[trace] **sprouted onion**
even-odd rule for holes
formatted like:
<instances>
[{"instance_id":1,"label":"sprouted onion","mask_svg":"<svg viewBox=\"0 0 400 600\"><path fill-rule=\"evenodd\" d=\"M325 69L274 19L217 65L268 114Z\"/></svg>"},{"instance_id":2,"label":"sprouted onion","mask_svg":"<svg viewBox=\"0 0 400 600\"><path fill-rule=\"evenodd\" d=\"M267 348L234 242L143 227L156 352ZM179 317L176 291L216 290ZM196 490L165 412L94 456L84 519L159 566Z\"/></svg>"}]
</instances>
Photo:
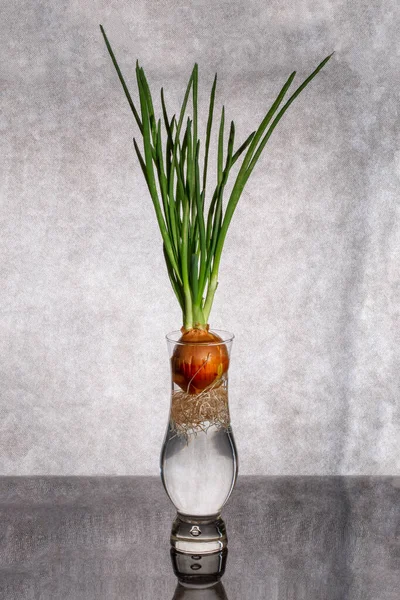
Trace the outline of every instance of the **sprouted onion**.
<instances>
[{"instance_id":1,"label":"sprouted onion","mask_svg":"<svg viewBox=\"0 0 400 600\"><path fill-rule=\"evenodd\" d=\"M229 365L228 352L221 339L209 330L208 321L217 286L221 254L232 217L242 192L271 134L290 105L324 66L333 54L327 56L291 95L283 102L296 73L290 75L257 129L250 134L239 147L235 150L235 125L231 120L227 144L225 141L225 110L223 106L219 121L216 183L210 201L206 208L206 191L211 134L213 121L217 76L215 76L210 95L204 145L201 149L198 133L198 64L194 65L178 116L169 116L166 106L163 88L161 92L162 119L156 117L149 85L142 67L136 62L136 73L140 110L135 106L103 27L99 25L106 45L143 140L143 151L134 138L134 146L154 207L163 242L163 251L170 281L182 311L183 321L181 344L177 344L171 363L174 382L188 395L200 394L221 380ZM241 157L243 157L224 210L223 195L232 168ZM186 117L190 95L192 108L191 116Z\"/></svg>"}]
</instances>

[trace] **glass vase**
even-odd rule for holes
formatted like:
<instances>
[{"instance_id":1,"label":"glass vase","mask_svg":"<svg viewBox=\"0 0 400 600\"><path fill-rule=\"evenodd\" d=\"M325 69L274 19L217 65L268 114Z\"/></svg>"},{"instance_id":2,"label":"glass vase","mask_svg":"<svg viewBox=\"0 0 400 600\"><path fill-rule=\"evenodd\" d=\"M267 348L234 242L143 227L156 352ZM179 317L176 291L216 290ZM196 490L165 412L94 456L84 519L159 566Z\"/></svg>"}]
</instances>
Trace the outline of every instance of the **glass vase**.
<instances>
[{"instance_id":1,"label":"glass vase","mask_svg":"<svg viewBox=\"0 0 400 600\"><path fill-rule=\"evenodd\" d=\"M170 360L172 387L169 420L161 454L161 476L164 487L178 513L172 528L171 544L177 551L191 554L223 551L227 543L225 525L221 517L221 510L231 494L238 472L238 457L230 421L228 395L228 371L233 335L225 331L213 330L217 341L197 343L180 341L181 331L172 332L167 337Z\"/></svg>"}]
</instances>

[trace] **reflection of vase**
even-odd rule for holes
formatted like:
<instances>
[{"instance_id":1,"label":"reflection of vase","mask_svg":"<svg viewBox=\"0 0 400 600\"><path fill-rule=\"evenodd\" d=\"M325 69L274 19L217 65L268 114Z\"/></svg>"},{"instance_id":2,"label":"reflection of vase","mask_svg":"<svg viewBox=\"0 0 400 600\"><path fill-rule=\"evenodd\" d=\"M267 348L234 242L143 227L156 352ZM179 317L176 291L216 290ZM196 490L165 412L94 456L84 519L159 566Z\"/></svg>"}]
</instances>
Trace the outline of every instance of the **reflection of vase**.
<instances>
[{"instance_id":1,"label":"reflection of vase","mask_svg":"<svg viewBox=\"0 0 400 600\"><path fill-rule=\"evenodd\" d=\"M167 336L172 372L172 393L169 420L161 455L161 476L166 491L178 512L173 528L171 542L174 547L182 552L214 552L222 549L226 544L225 526L220 516L221 510L230 495L236 480L238 467L236 448L230 423L228 397L228 367L233 335L223 331L214 331L221 341L198 343L179 342L181 332L174 332Z\"/></svg>"},{"instance_id":2,"label":"reflection of vase","mask_svg":"<svg viewBox=\"0 0 400 600\"><path fill-rule=\"evenodd\" d=\"M210 554L205 554L191 555L178 552L174 549L171 549L171 558L174 572L177 577L179 582L174 595L173 600L228 600L223 586L220 580L225 570L227 555L227 548L222 551Z\"/></svg>"},{"instance_id":3,"label":"reflection of vase","mask_svg":"<svg viewBox=\"0 0 400 600\"><path fill-rule=\"evenodd\" d=\"M221 582L210 584L204 587L200 586L189 587L178 583L175 593L172 600L228 600L223 586Z\"/></svg>"}]
</instances>

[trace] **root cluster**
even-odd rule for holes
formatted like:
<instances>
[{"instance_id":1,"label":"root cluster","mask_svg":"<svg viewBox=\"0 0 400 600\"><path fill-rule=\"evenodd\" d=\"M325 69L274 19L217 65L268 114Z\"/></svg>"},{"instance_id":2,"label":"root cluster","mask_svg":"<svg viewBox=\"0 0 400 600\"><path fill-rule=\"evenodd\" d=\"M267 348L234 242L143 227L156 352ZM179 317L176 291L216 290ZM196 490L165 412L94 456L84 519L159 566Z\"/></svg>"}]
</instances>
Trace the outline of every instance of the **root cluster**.
<instances>
[{"instance_id":1,"label":"root cluster","mask_svg":"<svg viewBox=\"0 0 400 600\"><path fill-rule=\"evenodd\" d=\"M182 391L177 391L173 393L171 411L171 424L178 435L182 435L187 438L190 434L196 434L202 431L206 432L209 427L214 426L218 428L225 429L229 427L230 422L227 391L223 385L218 386L220 387L206 390L198 394L192 394Z\"/></svg>"}]
</instances>

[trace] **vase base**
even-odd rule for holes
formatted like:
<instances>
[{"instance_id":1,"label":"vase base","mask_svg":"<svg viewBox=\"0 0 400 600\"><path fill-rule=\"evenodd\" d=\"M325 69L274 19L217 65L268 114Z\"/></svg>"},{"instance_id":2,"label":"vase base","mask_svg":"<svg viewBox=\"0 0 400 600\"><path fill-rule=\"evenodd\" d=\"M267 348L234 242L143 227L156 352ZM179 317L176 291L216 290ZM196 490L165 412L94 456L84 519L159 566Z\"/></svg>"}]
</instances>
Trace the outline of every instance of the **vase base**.
<instances>
[{"instance_id":1,"label":"vase base","mask_svg":"<svg viewBox=\"0 0 400 600\"><path fill-rule=\"evenodd\" d=\"M219 515L213 520L203 519L196 517L191 518L186 516L181 516L178 514L172 526L171 537L171 547L180 553L197 555L200 554L209 554L223 551L227 546L227 539L225 523Z\"/></svg>"}]
</instances>

